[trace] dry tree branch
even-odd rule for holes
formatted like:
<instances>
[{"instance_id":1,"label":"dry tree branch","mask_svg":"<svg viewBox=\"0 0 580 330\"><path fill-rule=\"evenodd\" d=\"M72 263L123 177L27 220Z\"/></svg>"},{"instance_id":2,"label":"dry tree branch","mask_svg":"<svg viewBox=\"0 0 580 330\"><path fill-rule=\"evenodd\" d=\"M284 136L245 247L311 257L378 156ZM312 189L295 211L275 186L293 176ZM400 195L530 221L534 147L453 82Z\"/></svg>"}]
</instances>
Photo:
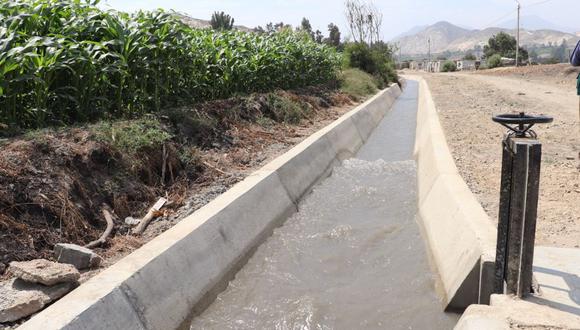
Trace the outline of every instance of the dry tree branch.
<instances>
[{"instance_id":1,"label":"dry tree branch","mask_svg":"<svg viewBox=\"0 0 580 330\"><path fill-rule=\"evenodd\" d=\"M89 248L93 248L100 245L105 243L107 239L110 235L111 234L114 227L114 223L112 217L110 213L105 206L106 205L103 205L102 210L102 212L104 216L107 223L107 226L104 233L96 240L91 242L84 246L84 247Z\"/></svg>"}]
</instances>

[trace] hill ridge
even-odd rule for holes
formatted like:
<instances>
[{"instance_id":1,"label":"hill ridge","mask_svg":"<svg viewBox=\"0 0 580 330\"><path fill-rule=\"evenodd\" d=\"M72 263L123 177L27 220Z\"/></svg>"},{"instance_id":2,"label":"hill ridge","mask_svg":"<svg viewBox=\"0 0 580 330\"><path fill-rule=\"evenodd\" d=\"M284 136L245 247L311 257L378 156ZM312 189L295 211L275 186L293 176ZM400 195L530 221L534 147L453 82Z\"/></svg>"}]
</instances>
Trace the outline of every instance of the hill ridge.
<instances>
[{"instance_id":1,"label":"hill ridge","mask_svg":"<svg viewBox=\"0 0 580 330\"><path fill-rule=\"evenodd\" d=\"M517 30L498 27L491 27L483 29L475 29L471 30L460 27L446 21L440 21L436 23L426 27L418 32L410 35L402 34L402 37L397 37L391 41L401 46L401 53L407 55L416 55L427 54L429 49L428 40L431 39L431 53L457 52L463 52L475 49L477 47L483 47L492 36L500 32L504 32L515 36ZM522 46L545 45L551 43L559 46L564 39L571 46L580 40L580 36L569 33L549 29L533 30L522 29L520 34Z\"/></svg>"}]
</instances>

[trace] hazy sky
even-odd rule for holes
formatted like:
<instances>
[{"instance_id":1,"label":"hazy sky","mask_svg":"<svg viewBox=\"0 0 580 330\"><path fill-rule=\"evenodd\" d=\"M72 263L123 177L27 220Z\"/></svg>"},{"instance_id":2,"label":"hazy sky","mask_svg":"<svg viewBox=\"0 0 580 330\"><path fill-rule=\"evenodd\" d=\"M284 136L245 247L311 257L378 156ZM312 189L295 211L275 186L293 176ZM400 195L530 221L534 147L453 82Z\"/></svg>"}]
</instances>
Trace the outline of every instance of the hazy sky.
<instances>
[{"instance_id":1,"label":"hazy sky","mask_svg":"<svg viewBox=\"0 0 580 330\"><path fill-rule=\"evenodd\" d=\"M309 18L315 30L319 29L326 34L328 23L332 22L340 26L344 36L347 32L344 17L344 0L295 0L291 1L275 0L157 0L103 0L101 6L126 11L161 8L184 12L195 18L209 19L213 11L224 11L235 18L235 23L250 27L263 26L270 21L298 25L303 17ZM412 1L398 0L374 0L376 6L380 8L384 15L383 39L387 40L418 25L427 25L443 20L465 27L482 28L515 18L515 0L416 0ZM522 15L536 15L560 26L571 27L580 32L580 0L522 0Z\"/></svg>"}]
</instances>

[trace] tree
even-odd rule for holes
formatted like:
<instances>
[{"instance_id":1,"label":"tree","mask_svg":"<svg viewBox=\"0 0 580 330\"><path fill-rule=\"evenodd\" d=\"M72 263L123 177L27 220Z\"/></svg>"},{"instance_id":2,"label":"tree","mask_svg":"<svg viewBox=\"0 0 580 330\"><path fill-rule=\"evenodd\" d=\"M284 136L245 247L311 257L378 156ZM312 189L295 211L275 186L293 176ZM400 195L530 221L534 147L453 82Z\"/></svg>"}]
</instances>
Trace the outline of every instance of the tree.
<instances>
[{"instance_id":1,"label":"tree","mask_svg":"<svg viewBox=\"0 0 580 330\"><path fill-rule=\"evenodd\" d=\"M341 34L339 28L335 24L331 23L328 25L329 37L327 40L328 44L338 48L340 46L341 40Z\"/></svg>"},{"instance_id":2,"label":"tree","mask_svg":"<svg viewBox=\"0 0 580 330\"><path fill-rule=\"evenodd\" d=\"M275 31L280 31L284 29L292 29L292 26L288 24L282 23L284 22L280 22L274 25L274 27Z\"/></svg>"},{"instance_id":3,"label":"tree","mask_svg":"<svg viewBox=\"0 0 580 330\"><path fill-rule=\"evenodd\" d=\"M380 40L380 33L383 21L383 16L376 6L362 2L359 0L347 0L345 4L346 8L345 16L354 42L363 43L367 43L370 45Z\"/></svg>"},{"instance_id":4,"label":"tree","mask_svg":"<svg viewBox=\"0 0 580 330\"><path fill-rule=\"evenodd\" d=\"M489 58L496 54L500 55L500 57L515 58L516 48L517 43L516 39L512 36L504 32L500 32L489 39L488 45L484 46L484 57ZM528 60L528 52L520 46L519 51L519 61L523 62Z\"/></svg>"},{"instance_id":5,"label":"tree","mask_svg":"<svg viewBox=\"0 0 580 330\"><path fill-rule=\"evenodd\" d=\"M530 58L532 62L538 62L538 54L536 50L534 49L532 50L531 50L529 54L529 58Z\"/></svg>"},{"instance_id":6,"label":"tree","mask_svg":"<svg viewBox=\"0 0 580 330\"><path fill-rule=\"evenodd\" d=\"M567 57L566 50L567 52L568 45L565 39L563 39L562 44L552 50L552 58L557 60L558 62L556 63L560 63L567 62L568 58Z\"/></svg>"},{"instance_id":7,"label":"tree","mask_svg":"<svg viewBox=\"0 0 580 330\"><path fill-rule=\"evenodd\" d=\"M369 42L371 45L376 42L380 41L380 34L383 22L383 15L377 7L373 4L367 4L367 22L369 30L369 38L370 38Z\"/></svg>"},{"instance_id":8,"label":"tree","mask_svg":"<svg viewBox=\"0 0 580 330\"><path fill-rule=\"evenodd\" d=\"M320 30L316 30L315 35L315 36L314 40L318 43L320 44L323 43L324 36L323 35L321 31Z\"/></svg>"},{"instance_id":9,"label":"tree","mask_svg":"<svg viewBox=\"0 0 580 330\"><path fill-rule=\"evenodd\" d=\"M296 30L303 31L309 35L314 41L315 37L315 34L312 29L311 23L310 22L307 18L303 18L301 22L301 27Z\"/></svg>"},{"instance_id":10,"label":"tree","mask_svg":"<svg viewBox=\"0 0 580 330\"><path fill-rule=\"evenodd\" d=\"M223 12L214 12L211 18L210 24L214 30L232 30L234 25L234 20L231 16L226 14L222 11Z\"/></svg>"},{"instance_id":11,"label":"tree","mask_svg":"<svg viewBox=\"0 0 580 330\"><path fill-rule=\"evenodd\" d=\"M270 22L266 24L265 32L270 33L278 32L279 31L283 29L292 29L292 26L283 22L276 23Z\"/></svg>"},{"instance_id":12,"label":"tree","mask_svg":"<svg viewBox=\"0 0 580 330\"><path fill-rule=\"evenodd\" d=\"M463 60L469 60L473 61L476 60L476 56L475 55L471 53L467 53L463 58Z\"/></svg>"}]
</instances>

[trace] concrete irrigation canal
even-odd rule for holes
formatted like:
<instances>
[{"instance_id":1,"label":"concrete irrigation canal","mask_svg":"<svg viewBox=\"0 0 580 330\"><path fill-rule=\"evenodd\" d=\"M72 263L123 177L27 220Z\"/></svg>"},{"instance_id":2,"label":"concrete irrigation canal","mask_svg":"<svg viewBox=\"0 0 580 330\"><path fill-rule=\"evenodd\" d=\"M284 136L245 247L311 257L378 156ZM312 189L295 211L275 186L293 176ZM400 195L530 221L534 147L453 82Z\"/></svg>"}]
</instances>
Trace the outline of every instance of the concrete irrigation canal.
<instances>
[{"instance_id":1,"label":"concrete irrigation canal","mask_svg":"<svg viewBox=\"0 0 580 330\"><path fill-rule=\"evenodd\" d=\"M542 292L523 300L514 300L509 295L495 294L495 259L497 230L460 175L449 150L429 88L422 78L406 81L402 92L398 85L392 85L251 175L164 233L96 276L22 325L21 329L369 329L482 329L543 328L580 329L580 310L577 297L580 256L575 250L535 249L534 270Z\"/></svg>"},{"instance_id":2,"label":"concrete irrigation canal","mask_svg":"<svg viewBox=\"0 0 580 330\"><path fill-rule=\"evenodd\" d=\"M263 244L227 288L205 312L193 320L191 329L347 329L370 328L401 329L451 329L459 316L442 312L442 304L434 290L435 277L429 266L425 245L415 218L417 209L416 169L413 153L415 134L418 87L417 82L409 82L404 92L355 157L346 161L334 170L331 176L316 187L300 204L297 212Z\"/></svg>"}]
</instances>

